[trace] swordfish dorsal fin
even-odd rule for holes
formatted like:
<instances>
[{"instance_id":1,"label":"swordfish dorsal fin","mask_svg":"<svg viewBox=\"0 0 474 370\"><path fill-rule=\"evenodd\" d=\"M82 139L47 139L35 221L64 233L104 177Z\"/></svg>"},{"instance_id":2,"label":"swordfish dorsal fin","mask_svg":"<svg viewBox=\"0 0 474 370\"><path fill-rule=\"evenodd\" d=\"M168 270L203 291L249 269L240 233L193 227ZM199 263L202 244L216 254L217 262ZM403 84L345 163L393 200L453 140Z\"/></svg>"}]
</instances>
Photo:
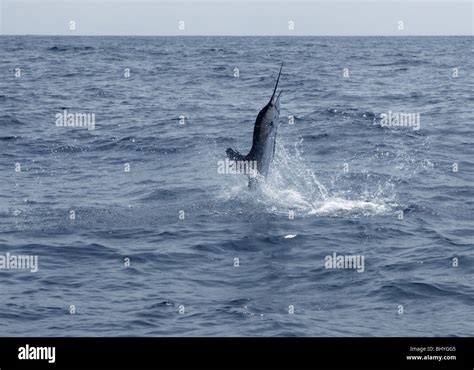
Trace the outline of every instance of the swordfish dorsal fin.
<instances>
[{"instance_id":1,"label":"swordfish dorsal fin","mask_svg":"<svg viewBox=\"0 0 474 370\"><path fill-rule=\"evenodd\" d=\"M278 85L281 74L282 69L283 65L283 63L282 61L279 73L274 90L269 102L269 104L271 104L274 98Z\"/></svg>"}]
</instances>

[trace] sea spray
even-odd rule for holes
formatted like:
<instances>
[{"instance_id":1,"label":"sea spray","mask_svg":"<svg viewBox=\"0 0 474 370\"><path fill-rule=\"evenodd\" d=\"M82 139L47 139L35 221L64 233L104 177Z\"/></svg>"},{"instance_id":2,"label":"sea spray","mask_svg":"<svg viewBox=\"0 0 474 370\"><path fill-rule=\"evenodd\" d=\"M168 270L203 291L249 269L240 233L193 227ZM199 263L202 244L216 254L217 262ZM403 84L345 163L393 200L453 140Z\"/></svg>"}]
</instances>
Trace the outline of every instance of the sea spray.
<instances>
[{"instance_id":1,"label":"sea spray","mask_svg":"<svg viewBox=\"0 0 474 370\"><path fill-rule=\"evenodd\" d=\"M298 147L302 142L302 140L294 144L293 150L289 150L281 141L277 139L277 146L274 160L266 180L261 179L258 191L249 193L245 186L233 186L225 191L227 200L231 201L236 197L253 208L256 204L263 205L267 212L281 215L295 213L296 217L321 214L328 214L335 215L341 212L348 212L367 215L386 213L391 209L390 205L386 204L381 194L380 183L374 193L365 191L359 194L353 194L353 189L349 189L345 192L330 187L335 185L330 180L323 182L302 156L302 152ZM351 187L351 183L344 183L344 185ZM352 194L349 198L347 193Z\"/></svg>"}]
</instances>

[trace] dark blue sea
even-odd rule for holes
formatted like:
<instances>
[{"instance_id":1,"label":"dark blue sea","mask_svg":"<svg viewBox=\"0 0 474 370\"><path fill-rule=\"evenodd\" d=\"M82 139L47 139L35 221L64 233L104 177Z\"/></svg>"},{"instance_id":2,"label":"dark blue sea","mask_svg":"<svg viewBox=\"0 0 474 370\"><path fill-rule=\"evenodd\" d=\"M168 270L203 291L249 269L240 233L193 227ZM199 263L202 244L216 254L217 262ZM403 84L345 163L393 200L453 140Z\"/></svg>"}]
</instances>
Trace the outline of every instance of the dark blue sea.
<instances>
[{"instance_id":1,"label":"dark blue sea","mask_svg":"<svg viewBox=\"0 0 474 370\"><path fill-rule=\"evenodd\" d=\"M1 36L0 45L0 255L38 255L38 271L0 268L0 336L474 336L474 135L473 118L474 56L471 37L65 37ZM269 101L282 60L280 124L275 158L266 181L255 191L248 191L246 175L219 174L217 168L229 146L246 154L251 147L253 127L258 111ZM55 115L65 110L95 115L95 129L56 126ZM419 128L383 124L381 115L390 111L419 114ZM332 255L364 257L364 271L347 268L327 268L325 260Z\"/></svg>"}]
</instances>

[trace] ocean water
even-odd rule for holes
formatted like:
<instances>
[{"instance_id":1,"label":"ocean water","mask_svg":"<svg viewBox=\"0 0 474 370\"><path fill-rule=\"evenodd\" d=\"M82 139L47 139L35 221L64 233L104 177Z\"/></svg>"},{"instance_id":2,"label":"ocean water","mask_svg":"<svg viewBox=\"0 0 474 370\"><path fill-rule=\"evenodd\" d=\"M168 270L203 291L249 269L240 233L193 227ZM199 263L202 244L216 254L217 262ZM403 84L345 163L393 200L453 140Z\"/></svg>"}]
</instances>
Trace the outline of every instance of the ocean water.
<instances>
[{"instance_id":1,"label":"ocean water","mask_svg":"<svg viewBox=\"0 0 474 370\"><path fill-rule=\"evenodd\" d=\"M473 57L471 37L24 37L0 36L0 255L38 255L38 272L0 268L0 336L474 336L474 234ZM276 155L266 183L257 192L250 192L244 175L219 174L216 168L230 146L245 154L250 149L255 116L269 99L282 60L282 108ZM55 115L65 108L69 113L95 113L95 130L79 127L57 127ZM387 126L380 115L389 111L420 114L419 127ZM325 268L326 257L334 255L364 257L364 269Z\"/></svg>"}]
</instances>

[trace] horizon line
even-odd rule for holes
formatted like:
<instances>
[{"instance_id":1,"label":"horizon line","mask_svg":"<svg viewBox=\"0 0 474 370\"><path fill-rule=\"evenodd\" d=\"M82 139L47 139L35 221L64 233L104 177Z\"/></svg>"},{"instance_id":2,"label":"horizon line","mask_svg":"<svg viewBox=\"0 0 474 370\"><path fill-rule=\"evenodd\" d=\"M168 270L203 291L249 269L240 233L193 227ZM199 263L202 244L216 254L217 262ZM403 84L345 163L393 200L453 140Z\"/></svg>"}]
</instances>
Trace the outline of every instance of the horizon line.
<instances>
[{"instance_id":1,"label":"horizon line","mask_svg":"<svg viewBox=\"0 0 474 370\"><path fill-rule=\"evenodd\" d=\"M40 37L469 37L473 37L474 34L416 34L394 35L375 34L365 35L334 35L330 34L326 35L312 35L308 34L296 35L280 34L264 35L252 34L246 35L224 34L172 34L166 35L142 34L125 34L121 35L115 34L99 34L95 35L91 34L16 34L0 33L0 36L17 36Z\"/></svg>"}]
</instances>

